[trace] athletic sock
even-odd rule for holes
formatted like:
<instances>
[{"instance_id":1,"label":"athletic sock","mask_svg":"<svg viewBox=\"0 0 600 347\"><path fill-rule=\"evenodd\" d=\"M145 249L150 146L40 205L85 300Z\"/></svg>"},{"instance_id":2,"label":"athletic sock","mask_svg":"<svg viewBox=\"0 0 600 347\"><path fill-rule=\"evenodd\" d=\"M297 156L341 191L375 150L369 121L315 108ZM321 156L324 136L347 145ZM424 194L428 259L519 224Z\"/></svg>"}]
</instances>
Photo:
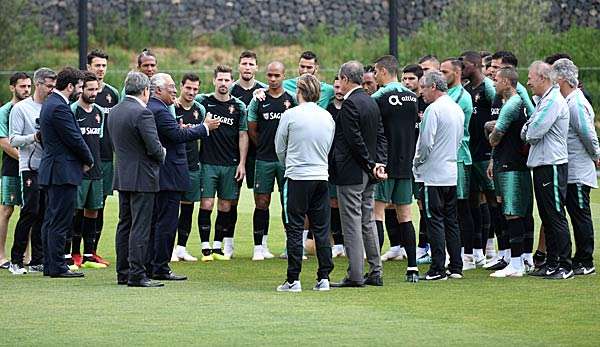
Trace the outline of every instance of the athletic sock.
<instances>
[{"instance_id":1,"label":"athletic sock","mask_svg":"<svg viewBox=\"0 0 600 347\"><path fill-rule=\"evenodd\" d=\"M380 221L376 220L376 224L377 234L378 235L380 251L383 245L384 233L383 221Z\"/></svg>"},{"instance_id":2,"label":"athletic sock","mask_svg":"<svg viewBox=\"0 0 600 347\"><path fill-rule=\"evenodd\" d=\"M201 246L202 250L210 250L211 248L210 242L201 242ZM209 253L210 255L210 252Z\"/></svg>"},{"instance_id":3,"label":"athletic sock","mask_svg":"<svg viewBox=\"0 0 600 347\"><path fill-rule=\"evenodd\" d=\"M84 243L84 254L93 254L94 250L96 227L95 223L96 219L94 218L89 218L84 216L82 220L81 228L82 236Z\"/></svg>"},{"instance_id":4,"label":"athletic sock","mask_svg":"<svg viewBox=\"0 0 600 347\"><path fill-rule=\"evenodd\" d=\"M405 241L404 247L407 255L408 267L417 267L416 258L416 250L415 231L411 220L407 222L401 223L400 222L399 227L400 232L404 237Z\"/></svg>"},{"instance_id":5,"label":"athletic sock","mask_svg":"<svg viewBox=\"0 0 600 347\"><path fill-rule=\"evenodd\" d=\"M268 235L263 235L261 244L262 244L264 250L268 249Z\"/></svg>"},{"instance_id":6,"label":"athletic sock","mask_svg":"<svg viewBox=\"0 0 600 347\"><path fill-rule=\"evenodd\" d=\"M237 222L238 216L238 206L237 204L235 205L231 205L231 208L229 212L229 216L228 218L229 222L227 228L225 232L224 238L234 238L235 230Z\"/></svg>"},{"instance_id":7,"label":"athletic sock","mask_svg":"<svg viewBox=\"0 0 600 347\"><path fill-rule=\"evenodd\" d=\"M511 258L520 258L523 253L523 244L524 224L522 218L516 218L514 219L507 219L508 232L510 236L510 244Z\"/></svg>"},{"instance_id":8,"label":"athletic sock","mask_svg":"<svg viewBox=\"0 0 600 347\"><path fill-rule=\"evenodd\" d=\"M498 223L495 227L495 232L498 242L498 248L504 250L510 250L510 237L508 229L508 225L507 220L504 215L501 215L498 220Z\"/></svg>"},{"instance_id":9,"label":"athletic sock","mask_svg":"<svg viewBox=\"0 0 600 347\"><path fill-rule=\"evenodd\" d=\"M177 245L184 247L186 247L189 236L191 230L192 218L194 206L193 204L180 204L180 211L178 225Z\"/></svg>"},{"instance_id":10,"label":"athletic sock","mask_svg":"<svg viewBox=\"0 0 600 347\"><path fill-rule=\"evenodd\" d=\"M534 237L534 219L532 214L529 212L523 220L524 229L523 244L523 252L529 254L533 253Z\"/></svg>"},{"instance_id":11,"label":"athletic sock","mask_svg":"<svg viewBox=\"0 0 600 347\"><path fill-rule=\"evenodd\" d=\"M472 201L469 206L470 211L473 222L473 249L481 249L485 247L484 243L487 241L487 235L483 240L482 238L483 234L482 215L480 208L478 200L475 205Z\"/></svg>"},{"instance_id":12,"label":"athletic sock","mask_svg":"<svg viewBox=\"0 0 600 347\"><path fill-rule=\"evenodd\" d=\"M395 209L385 209L385 226L387 231L388 237L390 243L390 247L401 245L404 245L401 241L403 235L400 231L400 225L397 218L397 214ZM382 241L379 242L382 244Z\"/></svg>"},{"instance_id":13,"label":"athletic sock","mask_svg":"<svg viewBox=\"0 0 600 347\"><path fill-rule=\"evenodd\" d=\"M331 208L330 225L331 232L333 240L335 245L342 245L343 243L343 235L341 225L341 221L340 217L339 208Z\"/></svg>"},{"instance_id":14,"label":"athletic sock","mask_svg":"<svg viewBox=\"0 0 600 347\"><path fill-rule=\"evenodd\" d=\"M206 243L210 242L211 220L211 214L212 210L199 209L198 220L200 238L201 242Z\"/></svg>"},{"instance_id":15,"label":"athletic sock","mask_svg":"<svg viewBox=\"0 0 600 347\"><path fill-rule=\"evenodd\" d=\"M71 236L71 240L70 241L72 245L72 250L73 251L69 250L65 253L81 254L81 246L82 232L83 214L83 210L77 210L74 217L73 222L73 226Z\"/></svg>"},{"instance_id":16,"label":"athletic sock","mask_svg":"<svg viewBox=\"0 0 600 347\"><path fill-rule=\"evenodd\" d=\"M230 212L218 211L217 216L215 223L215 232L213 245L213 249L221 249L221 244L225 235L228 231L230 224Z\"/></svg>"},{"instance_id":17,"label":"athletic sock","mask_svg":"<svg viewBox=\"0 0 600 347\"><path fill-rule=\"evenodd\" d=\"M520 256L518 257L511 257L510 260L510 266L514 269L522 271L524 271L524 267L523 260Z\"/></svg>"},{"instance_id":18,"label":"athletic sock","mask_svg":"<svg viewBox=\"0 0 600 347\"><path fill-rule=\"evenodd\" d=\"M487 241L490 237L490 231L491 217L489 208L487 203L483 203L480 205L480 209L482 224L482 242L487 242ZM484 243L482 246L484 249L486 246ZM492 233L491 238L493 238L494 237Z\"/></svg>"},{"instance_id":19,"label":"athletic sock","mask_svg":"<svg viewBox=\"0 0 600 347\"><path fill-rule=\"evenodd\" d=\"M103 199L103 203L102 208L98 210L98 214L96 220L96 229L95 242L94 249L95 253L97 251L99 242L104 224L104 207L106 204L106 196L104 196Z\"/></svg>"},{"instance_id":20,"label":"athletic sock","mask_svg":"<svg viewBox=\"0 0 600 347\"><path fill-rule=\"evenodd\" d=\"M263 237L265 235L265 231L268 230L269 210L264 210L256 208L255 207L253 217L253 233L254 245L257 246L262 245Z\"/></svg>"},{"instance_id":21,"label":"athletic sock","mask_svg":"<svg viewBox=\"0 0 600 347\"><path fill-rule=\"evenodd\" d=\"M426 249L428 243L426 225L426 217L424 208L419 210L420 215L419 224L419 238L418 247L424 249Z\"/></svg>"}]
</instances>

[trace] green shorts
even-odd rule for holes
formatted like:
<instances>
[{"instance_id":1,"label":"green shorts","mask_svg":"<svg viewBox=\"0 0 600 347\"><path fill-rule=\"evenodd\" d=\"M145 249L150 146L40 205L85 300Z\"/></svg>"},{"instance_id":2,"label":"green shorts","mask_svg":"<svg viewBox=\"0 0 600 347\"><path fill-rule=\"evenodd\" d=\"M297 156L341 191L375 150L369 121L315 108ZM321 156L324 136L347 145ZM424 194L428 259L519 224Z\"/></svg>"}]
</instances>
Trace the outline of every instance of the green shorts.
<instances>
[{"instance_id":1,"label":"green shorts","mask_svg":"<svg viewBox=\"0 0 600 347\"><path fill-rule=\"evenodd\" d=\"M257 161L255 157L247 157L246 163L245 166L246 174L246 178L245 176L247 188L252 189L254 188L255 184L255 171L256 161ZM241 188L241 183L240 186Z\"/></svg>"},{"instance_id":2,"label":"green shorts","mask_svg":"<svg viewBox=\"0 0 600 347\"><path fill-rule=\"evenodd\" d=\"M112 161L101 161L101 167L103 186L103 196L113 195L113 187L114 167Z\"/></svg>"},{"instance_id":3,"label":"green shorts","mask_svg":"<svg viewBox=\"0 0 600 347\"><path fill-rule=\"evenodd\" d=\"M337 199L337 186L334 184L330 182L328 183L329 187L329 195L330 199L334 198Z\"/></svg>"},{"instance_id":4,"label":"green shorts","mask_svg":"<svg viewBox=\"0 0 600 347\"><path fill-rule=\"evenodd\" d=\"M81 209L96 210L100 210L103 206L103 179L83 179L81 185L78 186L78 191L76 205L76 209L81 210Z\"/></svg>"},{"instance_id":5,"label":"green shorts","mask_svg":"<svg viewBox=\"0 0 600 347\"><path fill-rule=\"evenodd\" d=\"M200 201L201 196L200 192L201 188L200 189L201 183L201 170L199 169L194 171L189 171L190 181L191 185L190 190L185 192L182 197L181 201L188 202L196 202Z\"/></svg>"},{"instance_id":6,"label":"green shorts","mask_svg":"<svg viewBox=\"0 0 600 347\"><path fill-rule=\"evenodd\" d=\"M533 196L531 176L529 171L509 171L507 172L499 172L495 173L494 178L496 185L496 193L502 200L502 210L504 215L524 217L531 211L533 202Z\"/></svg>"},{"instance_id":7,"label":"green shorts","mask_svg":"<svg viewBox=\"0 0 600 347\"><path fill-rule=\"evenodd\" d=\"M399 205L406 205L412 203L412 179L400 179L388 178L388 179L377 184L375 188L374 200Z\"/></svg>"},{"instance_id":8,"label":"green shorts","mask_svg":"<svg viewBox=\"0 0 600 347\"><path fill-rule=\"evenodd\" d=\"M473 192L477 192L494 191L494 184L492 180L488 178L487 173L487 169L489 164L489 160L483 161L473 162L471 166L471 189Z\"/></svg>"},{"instance_id":9,"label":"green shorts","mask_svg":"<svg viewBox=\"0 0 600 347\"><path fill-rule=\"evenodd\" d=\"M22 205L22 201L21 182L20 177L6 176L2 176L1 183L1 204L7 206Z\"/></svg>"},{"instance_id":10,"label":"green shorts","mask_svg":"<svg viewBox=\"0 0 600 347\"><path fill-rule=\"evenodd\" d=\"M456 163L458 167L457 174L457 199L468 199L469 195L469 191L471 178L471 165L466 165L461 162Z\"/></svg>"},{"instance_id":11,"label":"green shorts","mask_svg":"<svg viewBox=\"0 0 600 347\"><path fill-rule=\"evenodd\" d=\"M274 185L276 180L280 192L283 191L283 186L285 170L284 166L278 161L273 162L258 160L257 159L255 164L254 187L254 194L271 194L274 190Z\"/></svg>"},{"instance_id":12,"label":"green shorts","mask_svg":"<svg viewBox=\"0 0 600 347\"><path fill-rule=\"evenodd\" d=\"M200 187L201 193L201 198L214 198L216 194L219 199L230 200L237 200L239 196L239 192L240 188L235 178L237 166L226 166L207 164L201 164L201 183Z\"/></svg>"}]
</instances>

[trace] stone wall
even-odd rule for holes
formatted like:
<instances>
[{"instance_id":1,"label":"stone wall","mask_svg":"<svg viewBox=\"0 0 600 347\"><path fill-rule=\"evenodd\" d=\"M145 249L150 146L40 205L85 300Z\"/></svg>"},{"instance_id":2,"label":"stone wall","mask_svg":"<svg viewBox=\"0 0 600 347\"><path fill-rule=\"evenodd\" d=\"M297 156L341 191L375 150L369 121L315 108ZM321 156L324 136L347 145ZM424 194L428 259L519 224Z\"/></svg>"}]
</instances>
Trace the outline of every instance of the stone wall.
<instances>
[{"instance_id":1,"label":"stone wall","mask_svg":"<svg viewBox=\"0 0 600 347\"><path fill-rule=\"evenodd\" d=\"M230 29L238 25L244 25L264 35L275 33L281 35L296 34L307 28L322 24L334 29L354 25L361 33L368 33L387 30L388 14L388 0L240 0L236 1L220 0L88 0L90 30L102 23L121 26L126 25L128 18L136 12L151 25L159 21L166 21L172 23L174 28L190 26L195 35ZM555 30L567 30L572 24L600 28L600 0L551 0L552 6L548 21ZM42 24L47 34L62 35L66 32L77 28L77 0L29 0L33 7L44 15ZM435 18L452 0L399 0L399 32L404 33L416 30L425 18Z\"/></svg>"}]
</instances>

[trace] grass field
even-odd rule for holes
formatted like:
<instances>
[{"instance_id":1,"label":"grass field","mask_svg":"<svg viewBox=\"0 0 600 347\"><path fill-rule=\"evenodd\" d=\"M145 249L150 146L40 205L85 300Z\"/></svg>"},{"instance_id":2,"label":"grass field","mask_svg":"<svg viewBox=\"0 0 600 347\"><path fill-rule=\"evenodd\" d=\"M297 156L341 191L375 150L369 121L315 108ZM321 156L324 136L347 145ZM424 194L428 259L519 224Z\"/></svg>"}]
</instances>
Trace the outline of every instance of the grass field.
<instances>
[{"instance_id":1,"label":"grass field","mask_svg":"<svg viewBox=\"0 0 600 347\"><path fill-rule=\"evenodd\" d=\"M0 290L4 304L0 312L0 345L174 345L355 345L495 345L510 346L581 345L598 346L600 339L600 275L556 282L535 278L509 279L490 279L486 270L468 271L464 279L443 282L410 284L403 282L406 262L384 263L385 286L315 292L310 290L315 281L316 261L314 256L305 262L301 280L305 290L301 293L277 293L274 288L285 279L286 262L278 259L255 263L251 262L252 242L251 225L253 207L250 192L245 190L242 195L236 239L236 258L230 262L196 263L175 263L172 267L177 273L189 275L189 281L166 284L165 288L142 289L117 286L113 264L105 270L88 270L84 279L67 280L43 278L40 273L15 277L7 271L0 271ZM108 203L106 230L101 242L101 254L114 262L114 232L117 219L117 199L112 197ZM284 248L277 205L272 213L270 245L274 252ZM600 193L594 191L592 207L596 229L600 229ZM345 260L336 260L332 280L342 279L347 264ZM200 254L196 226L188 246L194 255ZM14 229L15 215L12 220L10 234Z\"/></svg>"}]
</instances>

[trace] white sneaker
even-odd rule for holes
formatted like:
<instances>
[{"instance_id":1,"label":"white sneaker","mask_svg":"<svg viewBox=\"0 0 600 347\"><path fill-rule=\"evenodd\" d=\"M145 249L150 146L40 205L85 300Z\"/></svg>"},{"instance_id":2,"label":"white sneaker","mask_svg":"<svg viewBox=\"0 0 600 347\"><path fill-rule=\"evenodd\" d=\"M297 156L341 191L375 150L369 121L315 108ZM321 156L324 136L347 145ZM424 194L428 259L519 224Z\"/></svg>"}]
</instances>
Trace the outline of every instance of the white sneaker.
<instances>
[{"instance_id":1,"label":"white sneaker","mask_svg":"<svg viewBox=\"0 0 600 347\"><path fill-rule=\"evenodd\" d=\"M291 284L286 281L281 285L278 286L276 290L279 292L300 292L302 291L301 287L301 283L297 280L291 283Z\"/></svg>"},{"instance_id":2,"label":"white sneaker","mask_svg":"<svg viewBox=\"0 0 600 347\"><path fill-rule=\"evenodd\" d=\"M464 255L463 258L463 271L476 269L476 264L474 260L474 256L472 255Z\"/></svg>"},{"instance_id":3,"label":"white sneaker","mask_svg":"<svg viewBox=\"0 0 600 347\"><path fill-rule=\"evenodd\" d=\"M498 270L490 274L490 277L500 278L513 277L523 277L524 273L523 269L516 269L509 265L510 266L506 266L503 270Z\"/></svg>"},{"instance_id":4,"label":"white sneaker","mask_svg":"<svg viewBox=\"0 0 600 347\"><path fill-rule=\"evenodd\" d=\"M332 256L333 258L340 257L344 257L346 256L345 252L344 247L343 245L334 245L332 248Z\"/></svg>"},{"instance_id":5,"label":"white sneaker","mask_svg":"<svg viewBox=\"0 0 600 347\"><path fill-rule=\"evenodd\" d=\"M393 259L394 260L401 261L405 259L407 259L407 254L404 247L401 247L400 250L400 255Z\"/></svg>"},{"instance_id":6,"label":"white sneaker","mask_svg":"<svg viewBox=\"0 0 600 347\"><path fill-rule=\"evenodd\" d=\"M190 262L194 262L198 260L197 258L188 253L185 247L181 246L177 246L176 249L176 254L178 259L181 260Z\"/></svg>"},{"instance_id":7,"label":"white sneaker","mask_svg":"<svg viewBox=\"0 0 600 347\"><path fill-rule=\"evenodd\" d=\"M476 267L483 267L486 263L487 261L485 255L481 256L474 256L474 262Z\"/></svg>"},{"instance_id":8,"label":"white sneaker","mask_svg":"<svg viewBox=\"0 0 600 347\"><path fill-rule=\"evenodd\" d=\"M9 267L9 271L14 275L22 275L27 273L27 269L24 267L20 266L17 264L10 263Z\"/></svg>"},{"instance_id":9,"label":"white sneaker","mask_svg":"<svg viewBox=\"0 0 600 347\"><path fill-rule=\"evenodd\" d=\"M275 257L269 250L267 246L263 244L262 247L262 252L264 259L273 259Z\"/></svg>"},{"instance_id":10,"label":"white sneaker","mask_svg":"<svg viewBox=\"0 0 600 347\"><path fill-rule=\"evenodd\" d=\"M402 255L401 250L402 249L398 246L394 246L396 247L392 247L381 256L381 260L384 261L397 260L398 257Z\"/></svg>"},{"instance_id":11,"label":"white sneaker","mask_svg":"<svg viewBox=\"0 0 600 347\"><path fill-rule=\"evenodd\" d=\"M493 258L486 260L486 264L482 266L485 270L486 269L494 265L504 257L501 257L497 254L495 254Z\"/></svg>"},{"instance_id":12,"label":"white sneaker","mask_svg":"<svg viewBox=\"0 0 600 347\"><path fill-rule=\"evenodd\" d=\"M330 284L328 279L322 279L318 281L313 289L315 291L329 291L330 289Z\"/></svg>"},{"instance_id":13,"label":"white sneaker","mask_svg":"<svg viewBox=\"0 0 600 347\"><path fill-rule=\"evenodd\" d=\"M233 238L224 238L223 243L223 251L224 255L230 258L231 260L234 256L234 247Z\"/></svg>"},{"instance_id":14,"label":"white sneaker","mask_svg":"<svg viewBox=\"0 0 600 347\"><path fill-rule=\"evenodd\" d=\"M255 244L252 260L255 261L261 261L265 259L263 252L263 249L261 245L256 246Z\"/></svg>"}]
</instances>

